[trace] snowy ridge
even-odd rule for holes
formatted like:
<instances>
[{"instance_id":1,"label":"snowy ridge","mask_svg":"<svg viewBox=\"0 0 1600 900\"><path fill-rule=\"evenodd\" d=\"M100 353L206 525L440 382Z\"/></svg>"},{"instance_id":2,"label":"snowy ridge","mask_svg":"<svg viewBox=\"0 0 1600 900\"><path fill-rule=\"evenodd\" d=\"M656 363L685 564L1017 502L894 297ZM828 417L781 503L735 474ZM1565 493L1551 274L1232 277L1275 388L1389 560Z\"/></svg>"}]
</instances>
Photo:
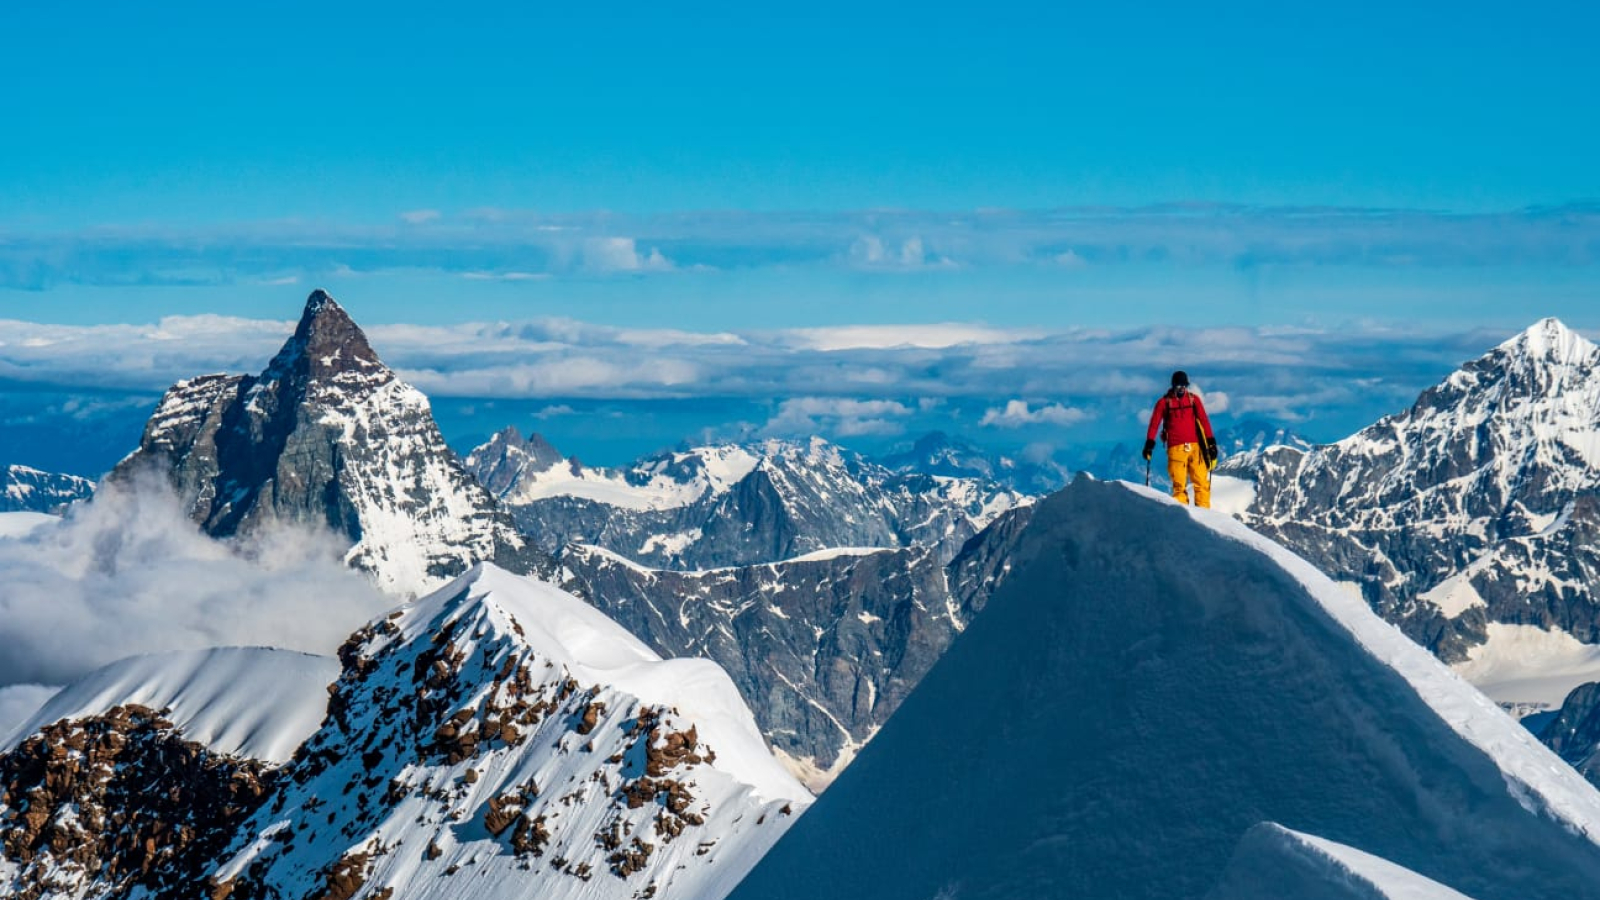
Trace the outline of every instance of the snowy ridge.
<instances>
[{"instance_id":1,"label":"snowy ridge","mask_svg":"<svg viewBox=\"0 0 1600 900\"><path fill-rule=\"evenodd\" d=\"M146 655L128 658L101 668L61 690L0 746L2 752L49 723L103 714L115 706L133 704L164 711L184 738L204 745L213 753L247 757L279 765L288 761L301 743L319 728L326 709L327 687L340 675L337 659L271 648L218 648L209 650Z\"/></svg>"},{"instance_id":2,"label":"snowy ridge","mask_svg":"<svg viewBox=\"0 0 1600 900\"><path fill-rule=\"evenodd\" d=\"M1325 842L1270 854L1283 869L1315 848L1318 891L1227 893L1224 877L1250 829L1272 821L1390 862L1476 900L1563 900L1590 894L1600 878L1600 794L1482 695L1311 565L1220 513L1182 508L1157 491L1082 478L1041 503L1017 543L1006 582L849 767L733 894L734 900L818 900L843 896L922 900L932 897L1208 897L1212 900L1351 900L1406 895L1407 875ZM1374 890L1351 890L1353 872Z\"/></svg>"},{"instance_id":3,"label":"snowy ridge","mask_svg":"<svg viewBox=\"0 0 1600 900\"><path fill-rule=\"evenodd\" d=\"M620 469L586 467L576 460L539 452L534 447L549 448L538 435L525 440L512 428L498 434L466 457L465 465L504 502L520 505L555 496L577 497L628 510L662 510L686 506L698 500L723 493L754 470L760 456L745 447L731 445L698 447L657 455Z\"/></svg>"},{"instance_id":4,"label":"snowy ridge","mask_svg":"<svg viewBox=\"0 0 1600 900\"><path fill-rule=\"evenodd\" d=\"M21 538L60 521L59 517L45 513L33 512L0 512L0 538Z\"/></svg>"},{"instance_id":5,"label":"snowy ridge","mask_svg":"<svg viewBox=\"0 0 1600 900\"><path fill-rule=\"evenodd\" d=\"M373 894L435 899L475 896L569 900L655 895L718 898L736 882L811 799L770 755L731 682L715 665L699 660L663 660L600 613L552 586L483 564L434 594L358 633L339 653L346 667L330 702L330 717L284 771L283 787L242 830L212 881L247 896L302 897L344 883Z\"/></svg>"},{"instance_id":6,"label":"snowy ridge","mask_svg":"<svg viewBox=\"0 0 1600 900\"><path fill-rule=\"evenodd\" d=\"M1379 662L1399 673L1416 691L1419 697L1462 737L1484 752L1500 769L1513 795L1531 812L1548 815L1600 847L1600 792L1471 684L1393 626L1376 616L1366 604L1344 591L1310 563L1225 514L1183 506L1197 523L1266 555L1303 585L1311 597ZM1127 490L1177 506L1168 496L1138 485L1124 484Z\"/></svg>"}]
</instances>

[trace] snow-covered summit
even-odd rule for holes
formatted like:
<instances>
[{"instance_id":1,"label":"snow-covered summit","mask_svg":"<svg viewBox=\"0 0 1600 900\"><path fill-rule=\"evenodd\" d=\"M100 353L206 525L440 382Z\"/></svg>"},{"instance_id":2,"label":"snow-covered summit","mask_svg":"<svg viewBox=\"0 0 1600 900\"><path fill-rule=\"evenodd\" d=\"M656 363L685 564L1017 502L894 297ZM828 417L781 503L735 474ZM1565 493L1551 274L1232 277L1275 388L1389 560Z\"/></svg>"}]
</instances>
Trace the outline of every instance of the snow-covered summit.
<instances>
[{"instance_id":1,"label":"snow-covered summit","mask_svg":"<svg viewBox=\"0 0 1600 900\"><path fill-rule=\"evenodd\" d=\"M749 710L724 672L704 660L663 660L595 609L550 585L483 563L430 596L360 631L340 652L345 671L333 689L329 717L284 772L283 791L242 829L214 880L253 896L302 896L326 883L327 872L344 870L361 883L405 897L630 898L639 894L720 898L811 800L767 751ZM287 846L275 836L292 825L296 840Z\"/></svg>"},{"instance_id":2,"label":"snow-covered summit","mask_svg":"<svg viewBox=\"0 0 1600 900\"><path fill-rule=\"evenodd\" d=\"M364 333L337 302L322 289L316 289L308 298L296 330L271 361L263 378L268 381L296 373L305 378L329 378L343 373L366 371L382 379L384 366L368 342Z\"/></svg>"},{"instance_id":3,"label":"snow-covered summit","mask_svg":"<svg viewBox=\"0 0 1600 900\"><path fill-rule=\"evenodd\" d=\"M1219 884L1244 836L1262 822L1275 822L1384 860L1479 900L1558 900L1588 894L1600 878L1600 794L1482 695L1304 561L1220 513L1192 510L1146 488L1081 479L1040 504L1013 555L1011 575L879 734L732 896L764 900L868 896L885 900L973 895L1004 897L1204 897Z\"/></svg>"},{"instance_id":4,"label":"snow-covered summit","mask_svg":"<svg viewBox=\"0 0 1600 900\"><path fill-rule=\"evenodd\" d=\"M740 445L715 445L688 447L647 457L630 466L616 469L585 466L574 458L565 458L538 433L524 439L514 427L502 430L467 456L466 466L494 495L511 504L524 504L550 497L574 497L628 510L660 510L677 508L724 493L760 463L758 452Z\"/></svg>"},{"instance_id":5,"label":"snow-covered summit","mask_svg":"<svg viewBox=\"0 0 1600 900\"><path fill-rule=\"evenodd\" d=\"M1592 360L1598 351L1596 345L1554 317L1547 317L1536 323L1523 332L1502 343L1496 350L1514 356L1522 356L1567 365L1575 365Z\"/></svg>"},{"instance_id":6,"label":"snow-covered summit","mask_svg":"<svg viewBox=\"0 0 1600 900\"><path fill-rule=\"evenodd\" d=\"M641 896L721 898L811 802L811 795L773 759L728 674L706 660L662 659L598 611L549 584L481 563L438 591L365 626L341 647L330 687L326 662L262 649L136 658L110 667L66 690L38 719L50 721L0 756L0 893L81 898L130 895L187 896L184 890L233 897L386 896L448 900L469 896L555 900L629 900ZM299 743L290 757L279 749L289 739ZM318 718L305 738L306 711ZM234 749L263 759L228 757Z\"/></svg>"},{"instance_id":7,"label":"snow-covered summit","mask_svg":"<svg viewBox=\"0 0 1600 900\"><path fill-rule=\"evenodd\" d=\"M542 567L547 561L462 467L441 436L426 398L382 364L361 330L331 297L319 290L310 297L295 331L260 376L203 376L177 384L167 392L146 427L140 446L111 475L120 480L148 467L164 473L189 506L192 517L214 537L245 533L269 521L303 522L329 528L350 540L349 563L371 573L382 587L400 594L425 592L479 560L492 559L523 572Z\"/></svg>"},{"instance_id":8,"label":"snow-covered summit","mask_svg":"<svg viewBox=\"0 0 1600 900\"><path fill-rule=\"evenodd\" d=\"M1469 648L1488 639L1490 622L1562 628L1585 643L1600 643L1600 604L1594 601L1593 569L1581 560L1590 498L1600 487L1600 348L1553 319L1545 319L1472 361L1420 396L1408 410L1392 415L1335 444L1304 450L1277 447L1247 459L1226 462L1219 471L1255 481L1255 493L1243 519L1311 558L1333 576L1359 584L1375 607L1451 660L1464 659Z\"/></svg>"}]
</instances>

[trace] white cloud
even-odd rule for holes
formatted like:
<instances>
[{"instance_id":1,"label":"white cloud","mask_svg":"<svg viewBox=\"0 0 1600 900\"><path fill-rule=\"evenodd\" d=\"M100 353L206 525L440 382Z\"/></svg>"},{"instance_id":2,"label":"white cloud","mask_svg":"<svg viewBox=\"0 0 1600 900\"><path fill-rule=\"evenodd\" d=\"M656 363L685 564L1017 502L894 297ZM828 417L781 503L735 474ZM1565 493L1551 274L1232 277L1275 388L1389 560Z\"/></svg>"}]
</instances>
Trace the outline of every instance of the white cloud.
<instances>
[{"instance_id":1,"label":"white cloud","mask_svg":"<svg viewBox=\"0 0 1600 900\"><path fill-rule=\"evenodd\" d=\"M895 325L849 325L790 329L779 334L779 340L789 346L824 351L855 349L887 349L901 347L912 347L938 349L964 345L1007 344L1039 338L1046 333L1038 329L1000 328L968 323L907 323Z\"/></svg>"},{"instance_id":2,"label":"white cloud","mask_svg":"<svg viewBox=\"0 0 1600 900\"><path fill-rule=\"evenodd\" d=\"M674 265L654 247L641 254L633 237L603 237L589 239L583 242L581 253L583 267L596 272L649 272L670 271Z\"/></svg>"},{"instance_id":3,"label":"white cloud","mask_svg":"<svg viewBox=\"0 0 1600 900\"><path fill-rule=\"evenodd\" d=\"M462 279L477 281L501 281L505 282L536 281L545 280L551 277L550 273L541 273L514 271L505 272L469 271L461 274Z\"/></svg>"},{"instance_id":4,"label":"white cloud","mask_svg":"<svg viewBox=\"0 0 1600 900\"><path fill-rule=\"evenodd\" d=\"M1208 413L1217 414L1228 412L1231 405L1231 399L1227 393L1220 391L1204 392L1196 385L1195 393L1200 396Z\"/></svg>"},{"instance_id":5,"label":"white cloud","mask_svg":"<svg viewBox=\"0 0 1600 900\"><path fill-rule=\"evenodd\" d=\"M327 654L333 652L350 632L394 604L337 558L343 542L328 535L283 527L254 534L246 549L207 538L185 517L165 484L152 480L133 486L104 485L91 503L76 506L66 520L19 539L0 539L0 634L0 685L64 684L104 664L134 654L227 645L267 645Z\"/></svg>"},{"instance_id":6,"label":"white cloud","mask_svg":"<svg viewBox=\"0 0 1600 900\"><path fill-rule=\"evenodd\" d=\"M1088 420L1091 416L1083 410L1055 404L1043 405L1034 410L1027 401L1014 399L1007 402L1004 408L987 409L979 424L985 427L1018 428L1029 425L1046 425L1069 426Z\"/></svg>"},{"instance_id":7,"label":"white cloud","mask_svg":"<svg viewBox=\"0 0 1600 900\"><path fill-rule=\"evenodd\" d=\"M404 222L411 225L421 225L436 221L442 217L440 211L435 209L417 209L400 213L399 218Z\"/></svg>"},{"instance_id":8,"label":"white cloud","mask_svg":"<svg viewBox=\"0 0 1600 900\"><path fill-rule=\"evenodd\" d=\"M451 372L399 369L401 377L426 393L498 398L614 394L624 396L653 392L673 392L700 381L702 373L696 364L686 359L617 354L563 354L558 357L534 362L497 365L478 365L466 371Z\"/></svg>"},{"instance_id":9,"label":"white cloud","mask_svg":"<svg viewBox=\"0 0 1600 900\"><path fill-rule=\"evenodd\" d=\"M846 257L853 266L872 269L913 270L927 268L955 268L954 262L946 256L930 253L922 236L914 235L895 241L887 241L878 235L864 235L853 239L846 253Z\"/></svg>"},{"instance_id":10,"label":"white cloud","mask_svg":"<svg viewBox=\"0 0 1600 900\"><path fill-rule=\"evenodd\" d=\"M375 351L404 378L434 397L550 400L721 397L763 401L815 397L819 390L863 403L888 397L910 405L947 400L964 416L994 428L1118 421L1149 408L1178 367L1206 386L1211 411L1263 415L1286 421L1329 421L1363 425L1406 403L1463 361L1499 343L1506 335L1395 333L1391 330L1173 327L1115 330L1007 328L961 322L851 325L737 333L670 328L622 328L562 318L447 325L376 324L365 328ZM35 414L90 422L115 407L145 404L173 382L207 372L259 373L292 330L294 323L218 316L167 317L154 324L72 326L0 321L0 378L52 386L88 397L91 388L138 395L101 395L94 406L62 409L61 394L27 405L21 391L0 396L0 413L9 421ZM812 419L831 433L888 434L905 425L906 416L860 414ZM772 427L798 431L804 423L786 424L780 413ZM1343 438L1347 430L1316 435L1317 439Z\"/></svg>"},{"instance_id":11,"label":"white cloud","mask_svg":"<svg viewBox=\"0 0 1600 900\"><path fill-rule=\"evenodd\" d=\"M846 437L901 434L905 424L899 420L912 415L913 409L897 401L806 396L788 399L780 403L778 411L761 429L762 434L773 436L805 436L823 434Z\"/></svg>"}]
</instances>

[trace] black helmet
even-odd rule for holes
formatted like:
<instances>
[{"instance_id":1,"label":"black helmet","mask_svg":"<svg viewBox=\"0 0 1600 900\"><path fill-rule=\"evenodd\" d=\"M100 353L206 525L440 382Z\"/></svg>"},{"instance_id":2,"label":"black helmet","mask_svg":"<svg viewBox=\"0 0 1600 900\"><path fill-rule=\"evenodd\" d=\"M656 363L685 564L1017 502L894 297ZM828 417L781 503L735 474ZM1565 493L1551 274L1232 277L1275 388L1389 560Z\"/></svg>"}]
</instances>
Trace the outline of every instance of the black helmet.
<instances>
[{"instance_id":1,"label":"black helmet","mask_svg":"<svg viewBox=\"0 0 1600 900\"><path fill-rule=\"evenodd\" d=\"M1185 371L1179 370L1174 372L1171 377L1171 384L1173 387L1189 385L1189 379Z\"/></svg>"}]
</instances>

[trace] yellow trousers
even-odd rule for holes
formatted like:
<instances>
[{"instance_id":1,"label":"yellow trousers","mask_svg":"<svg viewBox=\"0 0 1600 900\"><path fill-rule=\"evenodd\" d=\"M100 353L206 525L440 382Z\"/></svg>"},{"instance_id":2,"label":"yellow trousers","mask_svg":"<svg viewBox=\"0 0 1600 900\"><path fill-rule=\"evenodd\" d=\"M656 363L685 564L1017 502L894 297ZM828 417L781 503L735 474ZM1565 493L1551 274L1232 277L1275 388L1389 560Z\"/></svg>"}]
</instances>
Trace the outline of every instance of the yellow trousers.
<instances>
[{"instance_id":1,"label":"yellow trousers","mask_svg":"<svg viewBox=\"0 0 1600 900\"><path fill-rule=\"evenodd\" d=\"M1168 470L1172 486L1172 495L1182 503L1188 503L1188 482L1192 480L1194 487L1194 502L1197 507L1210 508L1210 470L1204 458L1201 447L1198 443L1185 443L1167 446Z\"/></svg>"}]
</instances>

